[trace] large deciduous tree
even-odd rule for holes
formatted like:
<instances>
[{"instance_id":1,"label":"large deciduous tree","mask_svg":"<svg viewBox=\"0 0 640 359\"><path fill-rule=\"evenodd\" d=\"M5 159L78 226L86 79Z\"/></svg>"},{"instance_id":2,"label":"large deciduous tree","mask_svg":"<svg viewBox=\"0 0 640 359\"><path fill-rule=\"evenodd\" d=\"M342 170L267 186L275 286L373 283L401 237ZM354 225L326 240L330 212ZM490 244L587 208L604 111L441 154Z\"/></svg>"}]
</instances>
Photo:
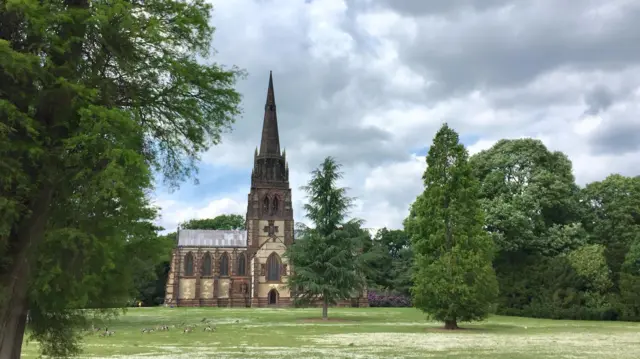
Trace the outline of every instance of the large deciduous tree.
<instances>
[{"instance_id":1,"label":"large deciduous tree","mask_svg":"<svg viewBox=\"0 0 640 359\"><path fill-rule=\"evenodd\" d=\"M640 285L640 177L627 177L615 174L601 181L588 184L582 191L582 202L586 208L583 223L589 234L590 242L604 246L604 255L608 269L611 273L612 283L611 292L620 295L621 304L620 313L623 318L629 320L640 320L640 306L637 291Z\"/></svg>"},{"instance_id":2,"label":"large deciduous tree","mask_svg":"<svg viewBox=\"0 0 640 359\"><path fill-rule=\"evenodd\" d=\"M485 215L486 230L490 233L498 248L494 264L500 287L499 310L503 313L513 310L524 310L537 297L543 293L542 282L534 283L537 278L548 280L537 275L552 265L562 263L560 270L571 267L562 260L550 261L546 259L578 249L587 242L587 235L580 221L582 212L579 203L579 189L574 180L571 163L564 153L549 151L541 141L533 139L499 140L494 146L471 157L470 162L475 176L480 182L480 199Z\"/></svg>"},{"instance_id":3,"label":"large deciduous tree","mask_svg":"<svg viewBox=\"0 0 640 359\"><path fill-rule=\"evenodd\" d=\"M487 228L498 246L499 254L512 253L539 253L552 255L576 248L581 245L580 238L576 239L568 234L575 234L580 237L571 226L580 220L579 201L579 189L575 182L570 161L563 152L550 152L541 141L533 139L499 140L494 146L471 157L470 161L474 174L481 183L480 196L486 215ZM549 234L549 229L555 226L554 232Z\"/></svg>"},{"instance_id":4,"label":"large deciduous tree","mask_svg":"<svg viewBox=\"0 0 640 359\"><path fill-rule=\"evenodd\" d=\"M148 199L152 183L152 170L162 171L168 184L176 185L193 173L199 153L218 142L222 131L230 126L239 111L240 95L232 88L241 72L195 59L208 57L213 28L209 24L211 7L203 0L97 1L81 0L2 0L0 6L0 172L0 358L19 358L28 309L31 313L33 336L42 342L43 353L62 357L76 352L78 337L74 329L83 320L83 313L75 309L86 307L106 308L122 304L130 294L131 274L124 253L156 230L150 223L156 214Z\"/></svg>"},{"instance_id":5,"label":"large deciduous tree","mask_svg":"<svg viewBox=\"0 0 640 359\"><path fill-rule=\"evenodd\" d=\"M445 329L458 329L458 321L470 321L483 319L489 314L490 308L497 295L498 288L495 274L492 267L494 248L492 240L483 229L483 214L478 198L479 185L472 173L468 160L468 153L459 140L458 134L445 123L435 136L426 159L427 168L423 176L425 190L411 206L410 214L405 223L405 228L411 239L415 258L414 285L412 289L414 305L434 318L445 323Z\"/></svg>"},{"instance_id":6,"label":"large deciduous tree","mask_svg":"<svg viewBox=\"0 0 640 359\"><path fill-rule=\"evenodd\" d=\"M337 182L341 177L340 166L333 158L327 157L321 166L313 171L311 180L302 189L307 192L308 203L304 207L307 218L313 223L312 227L300 228L296 240L288 249L285 255L293 269L287 283L293 292L295 301L302 304L313 303L319 300L322 302L322 319L328 320L328 307L339 300L351 298L362 290L364 283L364 277L361 271L361 260L360 255L365 241L370 239L368 233L361 228L361 221L354 219L345 221L353 200L346 195L346 188L337 187Z\"/></svg>"}]
</instances>

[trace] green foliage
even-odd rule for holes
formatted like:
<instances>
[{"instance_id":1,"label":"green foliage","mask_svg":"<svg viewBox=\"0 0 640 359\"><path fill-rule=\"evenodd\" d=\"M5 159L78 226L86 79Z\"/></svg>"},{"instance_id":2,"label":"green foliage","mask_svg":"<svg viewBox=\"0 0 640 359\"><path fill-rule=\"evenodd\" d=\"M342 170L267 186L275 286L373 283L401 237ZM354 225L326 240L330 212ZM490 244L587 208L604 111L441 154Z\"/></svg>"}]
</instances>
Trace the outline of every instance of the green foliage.
<instances>
[{"instance_id":1,"label":"green foliage","mask_svg":"<svg viewBox=\"0 0 640 359\"><path fill-rule=\"evenodd\" d=\"M588 247L590 237L583 219L584 207L581 203L581 193L574 180L571 163L563 153L549 151L541 141L532 139L500 140L491 148L474 155L470 160L475 177L481 182L480 196L483 209L486 214L485 223L498 248L494 264L500 288L498 307L499 313L559 318L563 315L596 317L601 314L579 312L575 309L585 304L587 297L602 296L601 292L593 288L606 286L607 273L595 274L587 268L586 260L600 258L595 247Z\"/></svg>"},{"instance_id":2,"label":"green foliage","mask_svg":"<svg viewBox=\"0 0 640 359\"><path fill-rule=\"evenodd\" d=\"M305 304L319 300L324 301L323 318L327 317L327 305L342 299L348 299L359 293L364 286L363 265L367 260L360 256L370 238L368 233L361 228L361 221L356 219L344 222L353 199L346 196L346 188L337 187L336 182L341 178L340 165L332 158L328 156L320 166L312 172L312 177L307 186L301 188L307 192L309 201L304 207L314 227L310 228L299 227L300 232L294 243L287 249L285 256L294 269L288 280L288 284L294 293L294 300L299 304Z\"/></svg>"},{"instance_id":3,"label":"green foliage","mask_svg":"<svg viewBox=\"0 0 640 359\"><path fill-rule=\"evenodd\" d=\"M608 320L617 319L615 298L607 293L602 293L591 289L593 285L586 276L579 275L567 255L559 255L552 257L528 257L527 261L519 265L513 264L508 269L512 269L511 273L499 276L500 287L509 289L510 293L501 293L499 301L501 314L557 319L598 320Z\"/></svg>"},{"instance_id":4,"label":"green foliage","mask_svg":"<svg viewBox=\"0 0 640 359\"><path fill-rule=\"evenodd\" d=\"M554 224L547 229L546 236L543 240L546 244L545 247L540 248L540 253L544 255L551 256L559 254L565 254L577 248L581 248L589 242L588 234L584 229L581 223L571 223L569 224Z\"/></svg>"},{"instance_id":5,"label":"green foliage","mask_svg":"<svg viewBox=\"0 0 640 359\"><path fill-rule=\"evenodd\" d=\"M483 229L483 215L478 198L478 183L472 174L467 152L463 145L459 143L458 134L445 124L437 133L427 156L427 168L423 176L425 189L411 207L410 215L405 222L405 228L411 239L415 260L414 285L412 292L415 306L438 320L445 322L447 328L455 329L457 321L470 321L485 319L497 294L497 282L491 263L494 252L493 242Z\"/></svg>"},{"instance_id":6,"label":"green foliage","mask_svg":"<svg viewBox=\"0 0 640 359\"><path fill-rule=\"evenodd\" d=\"M367 279L369 287L377 288L386 291L390 291L405 295L410 295L410 289L412 285L412 277L413 253L410 246L411 244L409 238L404 230L390 230L385 227L379 230L376 234L367 251L369 253L376 253L375 256L370 256L364 265L366 269L365 275Z\"/></svg>"},{"instance_id":7,"label":"green foliage","mask_svg":"<svg viewBox=\"0 0 640 359\"><path fill-rule=\"evenodd\" d=\"M212 218L202 219L192 219L184 223L180 224L180 228L185 229L200 229L223 230L245 230L245 218L238 214L223 214L211 219Z\"/></svg>"},{"instance_id":8,"label":"green foliage","mask_svg":"<svg viewBox=\"0 0 640 359\"><path fill-rule=\"evenodd\" d=\"M540 141L528 139L499 141L495 146L472 157L471 162L475 175L481 182L481 198L486 217L486 226L499 248L494 264L500 285L499 313L553 318L592 319L638 318L633 291L637 289L636 278L623 269L632 244L640 235L640 179L613 175L600 182L591 183L581 190L575 185L571 172L571 164L564 154L548 151Z\"/></svg>"},{"instance_id":9,"label":"green foliage","mask_svg":"<svg viewBox=\"0 0 640 359\"><path fill-rule=\"evenodd\" d=\"M610 271L607 265L605 254L605 247L598 244L584 246L575 250L568 255L568 259L571 265L578 275L585 279L588 289L603 293L607 292L611 288L612 284L610 277Z\"/></svg>"},{"instance_id":10,"label":"green foliage","mask_svg":"<svg viewBox=\"0 0 640 359\"><path fill-rule=\"evenodd\" d=\"M327 157L320 166L311 172L311 179L306 186L301 187L307 194L308 202L303 206L306 212L306 216L315 226L314 230L318 232L320 235L327 236L335 232L338 227L343 223L353 203L354 199L346 195L347 188L338 187L337 182L344 175L340 171L341 165L336 162L332 157Z\"/></svg>"},{"instance_id":11,"label":"green foliage","mask_svg":"<svg viewBox=\"0 0 640 359\"><path fill-rule=\"evenodd\" d=\"M573 176L571 163L564 153L548 151L541 141L532 139L519 139L515 140L500 140L492 147L473 156L470 160L475 177L480 181L480 196L486 216L486 225L497 245L500 253L522 251L532 253L552 250L558 252L574 248L573 238L567 242L559 241L558 233L548 234L547 229L555 225L560 226L569 225L579 220L578 189Z\"/></svg>"},{"instance_id":12,"label":"green foliage","mask_svg":"<svg viewBox=\"0 0 640 359\"><path fill-rule=\"evenodd\" d=\"M640 221L637 215L640 211L640 178L625 177L618 175L611 175L604 180L587 185L583 191L583 202L586 208L583 222L589 233L591 242L602 244L606 247L607 262L613 274L614 284L617 288L618 275L631 245L640 238Z\"/></svg>"},{"instance_id":13,"label":"green foliage","mask_svg":"<svg viewBox=\"0 0 640 359\"><path fill-rule=\"evenodd\" d=\"M131 297L137 272L151 272L150 264L166 255L165 246L151 223L157 214L148 199L152 184L152 170L162 171L166 182L173 186L193 174L199 153L218 143L222 132L230 127L239 111L240 96L232 87L242 72L202 61L209 53L213 29L209 23L211 8L204 0L180 1L169 0L133 1L26 1L9 0L0 2L0 120L0 340L0 352L10 352L9 346L21 346L21 339L8 344L4 338L18 330L9 317L17 306L30 308L32 337L41 341L43 354L64 357L78 352L77 327L83 324L84 312L76 310L84 307L105 308L123 305Z\"/></svg>"},{"instance_id":14,"label":"green foliage","mask_svg":"<svg viewBox=\"0 0 640 359\"><path fill-rule=\"evenodd\" d=\"M295 290L296 300L302 305L310 303L320 299L325 300L330 304L334 304L337 300L351 298L360 289L361 281L357 273L357 256L355 252L361 242L358 237L353 238L353 233L359 230L359 222L349 222L329 236L321 236L316 230L310 230L292 245L286 255L295 270L288 282L291 288Z\"/></svg>"},{"instance_id":15,"label":"green foliage","mask_svg":"<svg viewBox=\"0 0 640 359\"><path fill-rule=\"evenodd\" d=\"M620 296L622 319L640 321L640 239L637 239L630 247L630 249L626 255L621 269L619 286L620 288Z\"/></svg>"},{"instance_id":16,"label":"green foliage","mask_svg":"<svg viewBox=\"0 0 640 359\"><path fill-rule=\"evenodd\" d=\"M172 250L175 246L176 232L165 235L148 236L145 240L137 241L136 247L128 251L132 256L130 265L134 276L134 285L135 291L133 295L136 301L140 301L146 306L158 305L163 303L170 264Z\"/></svg>"}]
</instances>

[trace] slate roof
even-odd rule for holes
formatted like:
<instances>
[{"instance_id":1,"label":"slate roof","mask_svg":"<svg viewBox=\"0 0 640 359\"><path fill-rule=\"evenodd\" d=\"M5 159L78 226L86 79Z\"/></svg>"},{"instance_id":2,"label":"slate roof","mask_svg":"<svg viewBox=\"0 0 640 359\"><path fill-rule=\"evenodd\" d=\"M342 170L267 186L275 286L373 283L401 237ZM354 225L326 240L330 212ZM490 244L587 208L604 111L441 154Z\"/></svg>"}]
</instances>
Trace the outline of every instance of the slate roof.
<instances>
[{"instance_id":1,"label":"slate roof","mask_svg":"<svg viewBox=\"0 0 640 359\"><path fill-rule=\"evenodd\" d=\"M183 230L178 230L178 247L246 247L247 245L247 230Z\"/></svg>"}]
</instances>

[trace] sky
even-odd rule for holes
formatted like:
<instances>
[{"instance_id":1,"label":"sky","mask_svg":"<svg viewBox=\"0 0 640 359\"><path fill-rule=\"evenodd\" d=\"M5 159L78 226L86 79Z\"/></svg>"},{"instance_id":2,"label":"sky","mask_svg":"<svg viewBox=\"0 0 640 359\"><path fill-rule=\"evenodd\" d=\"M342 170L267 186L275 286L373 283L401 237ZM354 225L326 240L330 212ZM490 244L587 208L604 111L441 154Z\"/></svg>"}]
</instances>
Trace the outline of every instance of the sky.
<instances>
[{"instance_id":1,"label":"sky","mask_svg":"<svg viewBox=\"0 0 640 359\"><path fill-rule=\"evenodd\" d=\"M302 206L306 197L299 188L309 180L311 171L327 156L335 156L345 174L340 184L349 188L348 195L357 198L349 216L364 219L368 228L400 228L411 204L423 188L421 176L426 166L424 157L437 130L445 121L457 131L471 154L491 147L498 139L530 137L542 140L550 150L565 152L573 163L574 174L579 185L601 180L610 174L640 175L640 38L640 0L535 0L456 0L438 1L410 0L216 0L212 20L215 30L212 59L226 66L237 65L249 74L236 85L243 98L243 113L220 144L202 155L197 186L191 180L172 192L159 185L153 200L162 209L158 224L171 231L180 223L192 218L208 218L227 213L245 214L254 150L259 144L269 71L273 71L280 134L281 148L286 148L293 194L295 220L305 222Z\"/></svg>"}]
</instances>

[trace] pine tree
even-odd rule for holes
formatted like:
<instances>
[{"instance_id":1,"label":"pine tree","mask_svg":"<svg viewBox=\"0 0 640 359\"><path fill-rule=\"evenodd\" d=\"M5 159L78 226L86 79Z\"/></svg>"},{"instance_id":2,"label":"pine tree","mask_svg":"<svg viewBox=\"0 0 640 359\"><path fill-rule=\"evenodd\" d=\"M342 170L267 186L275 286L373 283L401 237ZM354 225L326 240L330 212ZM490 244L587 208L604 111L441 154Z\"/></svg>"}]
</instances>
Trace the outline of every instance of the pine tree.
<instances>
[{"instance_id":1,"label":"pine tree","mask_svg":"<svg viewBox=\"0 0 640 359\"><path fill-rule=\"evenodd\" d=\"M498 288L496 277L492 267L492 258L494 251L493 242L483 228L483 214L478 199L478 181L473 177L468 161L468 153L460 142L456 132L444 124L437 133L426 158L427 168L423 176L425 190L412 205L409 217L405 220L405 227L411 238L414 255L414 284L412 291L414 305L435 319L444 322L446 329L457 329L459 321L483 320L488 315L491 305L497 296Z\"/></svg>"},{"instance_id":2,"label":"pine tree","mask_svg":"<svg viewBox=\"0 0 640 359\"><path fill-rule=\"evenodd\" d=\"M361 229L361 221L354 219L344 222L354 199L346 196L346 188L337 187L336 183L341 177L340 166L333 158L327 157L320 167L312 172L312 177L307 186L302 187L308 194L309 203L305 204L306 216L315 226L300 229L299 236L285 254L293 270L288 282L297 304L309 304L321 299L323 307L322 314L323 321L328 319L328 306L342 299L348 299L361 290L365 282L359 267L359 257L366 232Z\"/></svg>"}]
</instances>

